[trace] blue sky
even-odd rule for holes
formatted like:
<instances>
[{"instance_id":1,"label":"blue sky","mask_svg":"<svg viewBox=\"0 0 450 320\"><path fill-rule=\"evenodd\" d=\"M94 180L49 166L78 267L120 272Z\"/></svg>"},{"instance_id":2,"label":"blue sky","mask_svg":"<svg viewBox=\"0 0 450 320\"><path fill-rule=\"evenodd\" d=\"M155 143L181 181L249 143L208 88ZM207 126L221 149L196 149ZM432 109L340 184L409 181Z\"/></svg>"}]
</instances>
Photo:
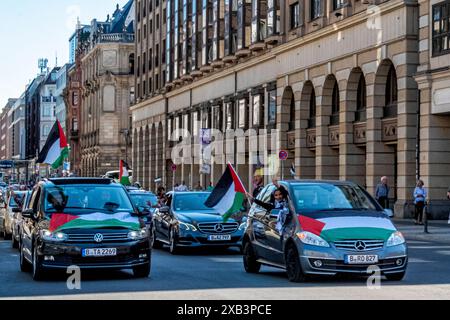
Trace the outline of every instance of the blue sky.
<instances>
[{"instance_id":1,"label":"blue sky","mask_svg":"<svg viewBox=\"0 0 450 320\"><path fill-rule=\"evenodd\" d=\"M68 62L69 50L68 38L73 34L78 15L82 24L89 24L92 19L106 20L107 14L113 14L117 3L122 7L127 1L121 0L3 0L0 12L0 37L1 41L0 78L0 109L4 107L8 98L19 97L24 90L27 83L37 75L38 71L37 64L39 58L44 57L49 59L49 67L55 67L56 52L58 56L58 65L62 65Z\"/></svg>"}]
</instances>

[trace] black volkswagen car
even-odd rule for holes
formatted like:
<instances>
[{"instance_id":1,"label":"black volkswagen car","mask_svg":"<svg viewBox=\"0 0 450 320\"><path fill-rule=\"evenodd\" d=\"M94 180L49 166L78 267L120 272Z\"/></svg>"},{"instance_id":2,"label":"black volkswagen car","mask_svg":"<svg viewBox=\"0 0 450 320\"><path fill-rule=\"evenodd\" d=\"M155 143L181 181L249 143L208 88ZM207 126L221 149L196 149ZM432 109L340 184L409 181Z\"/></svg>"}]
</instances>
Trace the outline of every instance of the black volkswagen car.
<instances>
[{"instance_id":1,"label":"black volkswagen car","mask_svg":"<svg viewBox=\"0 0 450 320\"><path fill-rule=\"evenodd\" d=\"M60 178L39 183L34 189L28 208L22 212L23 222L22 237L20 248L20 266L22 271L32 270L34 280L41 280L47 271L58 269L65 269L70 266L75 265L83 269L132 269L136 277L149 277L151 262L151 241L149 233L142 218L147 214L145 210L141 210L133 205L129 196L124 187L109 179L87 178Z\"/></svg>"},{"instance_id":2,"label":"black volkswagen car","mask_svg":"<svg viewBox=\"0 0 450 320\"><path fill-rule=\"evenodd\" d=\"M211 193L205 192L175 192L168 195L169 201L167 207L163 207L155 211L154 219L155 237L154 248L161 248L164 244L168 245L171 253L176 254L180 248L187 247L234 247L241 248L242 240L246 226L245 219L241 218L231 219L226 222L223 221L223 217L213 209L206 207L205 203Z\"/></svg>"}]
</instances>

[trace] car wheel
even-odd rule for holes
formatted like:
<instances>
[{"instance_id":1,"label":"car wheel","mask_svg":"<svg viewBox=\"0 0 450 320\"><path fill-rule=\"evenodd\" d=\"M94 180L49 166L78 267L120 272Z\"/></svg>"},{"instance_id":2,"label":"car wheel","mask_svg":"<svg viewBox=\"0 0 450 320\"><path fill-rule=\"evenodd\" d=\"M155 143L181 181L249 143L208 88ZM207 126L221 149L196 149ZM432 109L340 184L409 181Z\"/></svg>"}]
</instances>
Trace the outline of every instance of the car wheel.
<instances>
[{"instance_id":1,"label":"car wheel","mask_svg":"<svg viewBox=\"0 0 450 320\"><path fill-rule=\"evenodd\" d=\"M150 276L151 268L151 251L150 254L150 260L147 264L139 266L133 268L133 274L135 278L147 278Z\"/></svg>"},{"instance_id":2,"label":"car wheel","mask_svg":"<svg viewBox=\"0 0 450 320\"><path fill-rule=\"evenodd\" d=\"M297 249L294 245L290 245L287 250L286 255L286 270L289 281L294 282L302 282L306 281L306 277L303 272L300 261L299 254Z\"/></svg>"},{"instance_id":3,"label":"car wheel","mask_svg":"<svg viewBox=\"0 0 450 320\"><path fill-rule=\"evenodd\" d=\"M41 264L42 263L41 260L38 255L37 251L37 247L35 244L33 252L33 257L32 272L33 280L38 281L42 280L44 275L44 270Z\"/></svg>"},{"instance_id":4,"label":"car wheel","mask_svg":"<svg viewBox=\"0 0 450 320\"><path fill-rule=\"evenodd\" d=\"M406 272L400 272L402 273L387 274L385 275L388 281L402 281L404 278L406 274Z\"/></svg>"},{"instance_id":5,"label":"car wheel","mask_svg":"<svg viewBox=\"0 0 450 320\"><path fill-rule=\"evenodd\" d=\"M21 244L20 247L20 268L22 272L27 272L31 271L31 266L29 262L25 259L23 249L23 244Z\"/></svg>"},{"instance_id":6,"label":"car wheel","mask_svg":"<svg viewBox=\"0 0 450 320\"><path fill-rule=\"evenodd\" d=\"M13 234L12 238L12 242L11 240L12 246L13 249L17 249L19 246L19 245L18 241L17 241L15 236Z\"/></svg>"},{"instance_id":7,"label":"car wheel","mask_svg":"<svg viewBox=\"0 0 450 320\"><path fill-rule=\"evenodd\" d=\"M244 247L243 253L243 257L244 267L247 273L254 273L252 274L259 273L262 264L257 261L257 257L254 251L253 246L250 242L247 242Z\"/></svg>"},{"instance_id":8,"label":"car wheel","mask_svg":"<svg viewBox=\"0 0 450 320\"><path fill-rule=\"evenodd\" d=\"M172 230L170 232L170 237L169 241L170 245L169 246L169 250L171 254L176 255L178 253L179 249L178 249L175 237L175 233L172 228Z\"/></svg>"}]
</instances>

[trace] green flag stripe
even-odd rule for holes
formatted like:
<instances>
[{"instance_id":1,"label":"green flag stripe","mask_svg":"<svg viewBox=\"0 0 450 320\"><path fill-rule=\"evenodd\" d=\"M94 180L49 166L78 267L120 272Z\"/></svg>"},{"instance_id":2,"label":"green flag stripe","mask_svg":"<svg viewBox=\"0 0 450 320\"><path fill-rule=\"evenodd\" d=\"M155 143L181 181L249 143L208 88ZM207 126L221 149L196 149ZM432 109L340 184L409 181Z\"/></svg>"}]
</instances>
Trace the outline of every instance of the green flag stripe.
<instances>
[{"instance_id":1,"label":"green flag stripe","mask_svg":"<svg viewBox=\"0 0 450 320\"><path fill-rule=\"evenodd\" d=\"M339 241L346 240L380 240L387 241L394 231L385 229L375 228L340 228L334 229L324 230L321 235L323 239L329 242Z\"/></svg>"}]
</instances>

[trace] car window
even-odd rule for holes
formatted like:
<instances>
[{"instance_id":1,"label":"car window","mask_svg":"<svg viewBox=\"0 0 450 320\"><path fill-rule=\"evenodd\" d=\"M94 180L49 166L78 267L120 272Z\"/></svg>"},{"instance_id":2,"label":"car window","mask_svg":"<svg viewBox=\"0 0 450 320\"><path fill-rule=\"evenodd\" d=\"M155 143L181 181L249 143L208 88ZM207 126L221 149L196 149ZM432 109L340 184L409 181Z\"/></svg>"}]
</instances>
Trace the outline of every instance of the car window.
<instances>
[{"instance_id":1,"label":"car window","mask_svg":"<svg viewBox=\"0 0 450 320\"><path fill-rule=\"evenodd\" d=\"M59 186L46 188L44 196L44 210L47 216L53 213L70 212L77 212L77 214L82 214L92 212L104 212L108 213L123 212L130 212L134 211L132 204L124 189L101 185L70 185L66 186Z\"/></svg>"},{"instance_id":2,"label":"car window","mask_svg":"<svg viewBox=\"0 0 450 320\"><path fill-rule=\"evenodd\" d=\"M379 210L376 205L360 187L356 187L349 185L314 184L304 184L300 185L295 185L292 187L294 195L294 202L296 208L300 213L335 210Z\"/></svg>"}]
</instances>

